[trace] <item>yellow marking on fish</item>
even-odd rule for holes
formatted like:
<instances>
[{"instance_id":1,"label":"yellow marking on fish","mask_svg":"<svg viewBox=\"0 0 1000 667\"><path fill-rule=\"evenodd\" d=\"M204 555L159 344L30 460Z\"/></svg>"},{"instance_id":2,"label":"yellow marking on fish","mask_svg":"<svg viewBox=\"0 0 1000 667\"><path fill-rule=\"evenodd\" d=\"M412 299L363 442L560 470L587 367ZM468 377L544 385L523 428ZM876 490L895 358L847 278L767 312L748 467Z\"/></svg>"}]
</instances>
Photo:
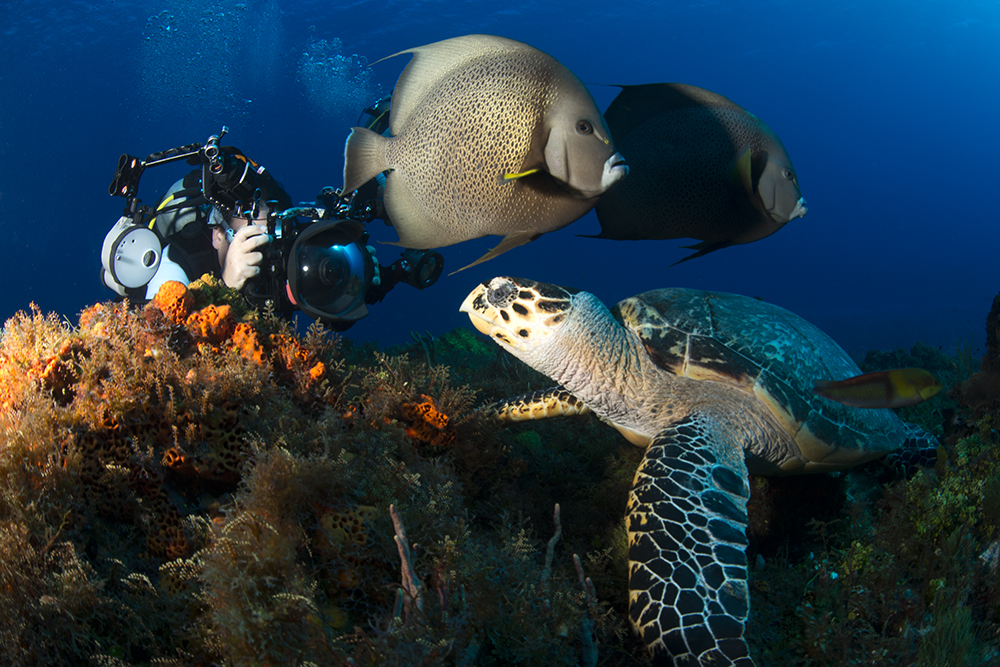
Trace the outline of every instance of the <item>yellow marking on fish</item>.
<instances>
[{"instance_id":1,"label":"yellow marking on fish","mask_svg":"<svg viewBox=\"0 0 1000 667\"><path fill-rule=\"evenodd\" d=\"M536 173L541 170L539 168L535 168L523 172L517 173L510 173L504 174L504 180L505 182L522 178L529 175Z\"/></svg>"}]
</instances>

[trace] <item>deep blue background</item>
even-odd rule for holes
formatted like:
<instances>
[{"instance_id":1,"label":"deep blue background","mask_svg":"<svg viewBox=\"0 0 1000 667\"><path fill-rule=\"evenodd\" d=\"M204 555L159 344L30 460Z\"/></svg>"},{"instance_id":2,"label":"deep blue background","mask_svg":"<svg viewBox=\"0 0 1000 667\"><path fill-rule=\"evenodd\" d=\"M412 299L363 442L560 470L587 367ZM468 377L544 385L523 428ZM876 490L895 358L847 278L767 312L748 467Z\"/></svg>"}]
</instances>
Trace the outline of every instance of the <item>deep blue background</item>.
<instances>
[{"instance_id":1,"label":"deep blue background","mask_svg":"<svg viewBox=\"0 0 1000 667\"><path fill-rule=\"evenodd\" d=\"M647 289L671 285L725 290L762 297L815 321L855 355L867 348L908 346L919 339L947 349L973 335L981 347L985 316L1000 285L997 272L1000 74L1000 2L967 0L812 3L769 0L706 2L523 2L266 0L192 2L7 0L0 9L0 229L4 233L0 319L34 303L72 318L88 304L111 295L98 281L100 244L123 204L105 193L120 153L145 154L204 139L227 124L232 142L271 170L296 199L310 199L323 185L341 185L343 141L358 112L335 101L359 92L332 75L327 85L299 74L301 59L314 40L340 38L344 55L360 54L372 61L410 47L473 32L493 33L527 42L555 56L589 84L682 81L721 93L761 117L780 135L794 161L811 212L771 237L668 269L686 253L679 241L619 242L575 238L600 229L593 213L570 226L419 292L402 285L347 335L391 343L409 341L409 331L427 329L436 335L469 322L456 308L475 283L499 274L520 275L592 290L609 303ZM492 237L445 248L447 271L466 265L500 240ZM146 173L140 192L148 202L184 169L166 167ZM399 58L375 65L372 83L388 92L406 60ZM592 86L598 104L605 108L617 90ZM394 232L378 223L371 227L375 239L395 240ZM380 246L379 257L386 264L399 253L393 246Z\"/></svg>"}]
</instances>

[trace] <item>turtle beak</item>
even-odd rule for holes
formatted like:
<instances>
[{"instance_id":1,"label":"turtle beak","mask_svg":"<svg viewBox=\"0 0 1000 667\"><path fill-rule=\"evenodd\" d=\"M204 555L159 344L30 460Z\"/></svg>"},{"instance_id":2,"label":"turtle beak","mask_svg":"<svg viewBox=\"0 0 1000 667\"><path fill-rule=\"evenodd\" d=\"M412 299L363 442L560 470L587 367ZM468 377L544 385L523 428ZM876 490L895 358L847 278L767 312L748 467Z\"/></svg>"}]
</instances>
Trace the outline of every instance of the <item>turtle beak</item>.
<instances>
[{"instance_id":1,"label":"turtle beak","mask_svg":"<svg viewBox=\"0 0 1000 667\"><path fill-rule=\"evenodd\" d=\"M489 304L486 297L487 284L480 284L468 295L461 305L459 311L468 314L473 325L482 333L492 337L495 320L496 309Z\"/></svg>"},{"instance_id":2,"label":"turtle beak","mask_svg":"<svg viewBox=\"0 0 1000 667\"><path fill-rule=\"evenodd\" d=\"M470 313L470 319L472 323L479 332L490 337L492 329L492 324L473 313Z\"/></svg>"}]
</instances>

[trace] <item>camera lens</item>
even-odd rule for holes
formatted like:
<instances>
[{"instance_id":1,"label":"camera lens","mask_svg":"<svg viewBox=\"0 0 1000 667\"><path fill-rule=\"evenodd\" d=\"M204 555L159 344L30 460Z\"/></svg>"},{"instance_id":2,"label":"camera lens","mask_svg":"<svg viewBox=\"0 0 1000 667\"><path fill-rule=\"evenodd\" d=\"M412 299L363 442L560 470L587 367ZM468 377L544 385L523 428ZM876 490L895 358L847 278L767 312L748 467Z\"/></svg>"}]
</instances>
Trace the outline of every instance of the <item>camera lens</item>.
<instances>
[{"instance_id":1,"label":"camera lens","mask_svg":"<svg viewBox=\"0 0 1000 667\"><path fill-rule=\"evenodd\" d=\"M335 316L353 309L363 298L366 287L366 267L362 250L356 242L343 245L343 234L330 232L317 234L298 246L295 259L297 275L296 285L299 300L313 309Z\"/></svg>"},{"instance_id":2,"label":"camera lens","mask_svg":"<svg viewBox=\"0 0 1000 667\"><path fill-rule=\"evenodd\" d=\"M346 272L348 269L347 263L340 252L327 253L323 253L318 266L315 271L316 278L326 289L336 288L340 286L347 276Z\"/></svg>"},{"instance_id":3,"label":"camera lens","mask_svg":"<svg viewBox=\"0 0 1000 667\"><path fill-rule=\"evenodd\" d=\"M311 244L300 248L298 264L301 282L300 291L305 295L316 296L321 293L340 288L349 274L350 266L349 258L345 256L344 247L340 246L321 247Z\"/></svg>"},{"instance_id":4,"label":"camera lens","mask_svg":"<svg viewBox=\"0 0 1000 667\"><path fill-rule=\"evenodd\" d=\"M420 270L418 274L418 279L421 285L427 285L438 276L434 274L439 273L437 260L435 256L429 255L426 259L420 266Z\"/></svg>"}]
</instances>

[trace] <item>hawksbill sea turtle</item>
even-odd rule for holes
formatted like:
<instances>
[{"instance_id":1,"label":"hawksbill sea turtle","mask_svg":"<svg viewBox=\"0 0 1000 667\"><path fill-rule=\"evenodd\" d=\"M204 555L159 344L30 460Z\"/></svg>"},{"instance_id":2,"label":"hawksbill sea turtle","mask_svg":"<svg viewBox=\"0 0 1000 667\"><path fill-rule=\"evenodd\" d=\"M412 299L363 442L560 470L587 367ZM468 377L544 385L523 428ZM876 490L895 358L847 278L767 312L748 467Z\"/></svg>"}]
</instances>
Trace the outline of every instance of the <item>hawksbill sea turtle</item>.
<instances>
[{"instance_id":1,"label":"hawksbill sea turtle","mask_svg":"<svg viewBox=\"0 0 1000 667\"><path fill-rule=\"evenodd\" d=\"M657 664L753 666L743 633L750 606L746 552L748 474L779 475L839 470L874 459L899 448L934 449L937 441L888 410L850 407L813 395L813 379L850 377L861 372L846 352L821 330L786 309L752 298L726 293L673 288L650 291L621 301L610 311L588 292L517 278L497 277L474 288L461 306L478 329L521 360L558 383L557 387L496 404L490 410L502 421L522 421L591 411L646 451L629 495L626 519L629 543L629 616Z\"/></svg>"}]
</instances>

